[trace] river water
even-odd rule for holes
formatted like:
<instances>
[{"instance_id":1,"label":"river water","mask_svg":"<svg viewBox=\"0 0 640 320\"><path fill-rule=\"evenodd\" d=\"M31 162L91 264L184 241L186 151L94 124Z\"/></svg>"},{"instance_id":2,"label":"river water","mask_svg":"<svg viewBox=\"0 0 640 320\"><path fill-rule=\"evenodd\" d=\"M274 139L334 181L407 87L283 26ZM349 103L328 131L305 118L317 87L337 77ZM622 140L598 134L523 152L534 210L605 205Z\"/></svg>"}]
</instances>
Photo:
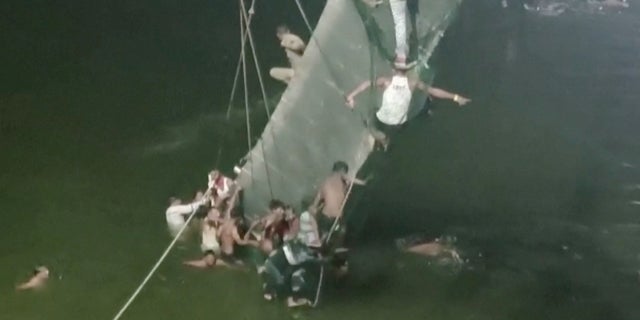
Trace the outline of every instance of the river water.
<instances>
[{"instance_id":1,"label":"river water","mask_svg":"<svg viewBox=\"0 0 640 320\"><path fill-rule=\"evenodd\" d=\"M467 94L475 101L461 109L444 102L434 102L432 117L420 116L399 134L386 162L387 169L377 175L372 187L359 195L355 217L365 217L352 264L358 275L346 284L328 287L318 309L292 312L282 305L261 300L258 278L251 272L220 270L205 272L183 268L180 261L199 255L196 234L178 244L126 314L126 319L286 319L635 319L639 318L640 222L640 153L637 103L640 99L640 12L633 6L622 13L566 14L555 17L540 16L487 1L465 2L457 22L446 36L432 65L439 70L435 85ZM115 314L170 241L162 215L169 195L188 197L204 182L204 173L215 164L223 132L232 132L219 164L228 167L245 152L242 111L233 111L231 126L223 121L238 51L237 21L235 7L212 1L169 1L54 4L46 1L4 1L0 23L3 69L0 78L0 209L6 220L0 227L0 319L61 319L110 318ZM388 252L378 244L411 233L454 236L467 262L456 269ZM306 37L292 2L275 1L258 7L255 34L264 66L285 63L271 30L283 20ZM53 274L46 288L37 292L16 292L12 289L37 264L48 264ZM266 86L274 96L284 88L271 80ZM322 5L308 4L309 13L316 19ZM259 91L253 82L252 97L257 100Z\"/></svg>"}]
</instances>

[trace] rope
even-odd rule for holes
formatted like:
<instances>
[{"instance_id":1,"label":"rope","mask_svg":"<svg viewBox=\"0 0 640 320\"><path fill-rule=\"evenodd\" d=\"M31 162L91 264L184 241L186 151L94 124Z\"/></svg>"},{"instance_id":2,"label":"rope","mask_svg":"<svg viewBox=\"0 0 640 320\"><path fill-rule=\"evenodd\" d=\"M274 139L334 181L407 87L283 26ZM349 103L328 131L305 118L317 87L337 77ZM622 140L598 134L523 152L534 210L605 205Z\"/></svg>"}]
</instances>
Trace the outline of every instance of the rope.
<instances>
[{"instance_id":1,"label":"rope","mask_svg":"<svg viewBox=\"0 0 640 320\"><path fill-rule=\"evenodd\" d=\"M241 12L243 16L245 22L247 26L246 31L245 37L248 35L250 45L252 52L253 58L255 65L260 86L267 116L269 119L271 114L269 108L267 96L265 88L263 81L262 75L256 52L251 30L249 24L248 18L246 14L245 9L244 1L240 1L241 5ZM250 10L250 14L252 13L253 6Z\"/></svg>"},{"instance_id":2,"label":"rope","mask_svg":"<svg viewBox=\"0 0 640 320\"><path fill-rule=\"evenodd\" d=\"M236 69L232 89L230 95L226 116L227 120L229 120L233 102L235 99L235 94L236 92L238 79L240 74L242 59L242 52L238 56L238 60L236 65ZM253 7L256 0L253 0L249 12L249 17L245 20L247 21L245 30L249 30L254 13ZM246 43L248 33L245 31L242 41L242 43Z\"/></svg>"},{"instance_id":3,"label":"rope","mask_svg":"<svg viewBox=\"0 0 640 320\"><path fill-rule=\"evenodd\" d=\"M299 0L295 0L299 11L305 23L310 34L310 39L315 42L322 59L327 66L329 72L331 77L336 83L336 88L342 96L346 95L345 91L340 88L343 86L338 85L338 79L331 65L328 61L327 56L323 50L319 42L315 36L313 30L304 10Z\"/></svg>"},{"instance_id":4,"label":"rope","mask_svg":"<svg viewBox=\"0 0 640 320\"><path fill-rule=\"evenodd\" d=\"M233 106L233 102L235 99L235 95L237 87L238 80L241 68L242 58L242 53L240 53L238 57L232 88L229 99L228 106L226 113L225 121L228 123L230 119L231 115L231 110ZM226 137L225 137L219 147L217 152L216 163L215 167L219 167L222 152L224 148ZM249 10L249 16L248 21L246 25L246 29L250 28L251 23L254 13L254 8L255 0L253 0L251 6ZM242 43L246 43L247 38L246 32L242 38ZM241 35L243 34L241 24Z\"/></svg>"},{"instance_id":5,"label":"rope","mask_svg":"<svg viewBox=\"0 0 640 320\"><path fill-rule=\"evenodd\" d=\"M121 317L138 295L146 284L162 263L176 243L191 221L195 215L198 207L194 208L189 217L169 245L141 283L131 296L115 316L114 316L113 320L117 320Z\"/></svg>"},{"instance_id":6,"label":"rope","mask_svg":"<svg viewBox=\"0 0 640 320\"><path fill-rule=\"evenodd\" d=\"M340 212L343 212L344 208L353 188L354 183L355 175L354 176L350 181L350 183L346 195L345 193L345 198L344 198L340 208ZM330 230L329 231L327 238L325 240L325 244L328 244L333 234L337 229L338 224L344 214L340 215L342 216L336 218Z\"/></svg>"},{"instance_id":7,"label":"rope","mask_svg":"<svg viewBox=\"0 0 640 320\"><path fill-rule=\"evenodd\" d=\"M251 135L251 125L249 109L248 87L247 72L246 59L245 42L243 41L241 45L242 67L243 74L244 94L245 113L247 134L248 156L251 163L251 170L253 173L253 164ZM240 21L241 39L244 39L245 33L245 28L243 28L245 22L244 19L244 14L241 8L239 11ZM244 7L243 0L239 0L240 4L240 8ZM255 175L251 174L252 184L254 183L254 176Z\"/></svg>"},{"instance_id":8,"label":"rope","mask_svg":"<svg viewBox=\"0 0 640 320\"><path fill-rule=\"evenodd\" d=\"M258 78L266 113L267 115L267 119L270 120L271 116L268 100L262 76L260 65L258 60L252 35L251 29L247 26L245 36L249 35L248 36L254 62ZM261 144L260 142L263 160L263 164L265 168L266 177L270 195L273 200L274 196L273 191L271 180L271 176L264 147L264 141ZM245 11L244 1L240 0L242 17L247 25L249 26L250 21L249 21ZM272 128L270 127L271 136L275 147L275 138L273 134ZM253 6L250 10L251 14L253 11ZM278 154L277 149L275 154Z\"/></svg>"},{"instance_id":9,"label":"rope","mask_svg":"<svg viewBox=\"0 0 640 320\"><path fill-rule=\"evenodd\" d=\"M317 305L318 304L322 286L323 282L324 274L324 265L321 265L320 274L319 280L314 301L311 306L315 308Z\"/></svg>"}]
</instances>

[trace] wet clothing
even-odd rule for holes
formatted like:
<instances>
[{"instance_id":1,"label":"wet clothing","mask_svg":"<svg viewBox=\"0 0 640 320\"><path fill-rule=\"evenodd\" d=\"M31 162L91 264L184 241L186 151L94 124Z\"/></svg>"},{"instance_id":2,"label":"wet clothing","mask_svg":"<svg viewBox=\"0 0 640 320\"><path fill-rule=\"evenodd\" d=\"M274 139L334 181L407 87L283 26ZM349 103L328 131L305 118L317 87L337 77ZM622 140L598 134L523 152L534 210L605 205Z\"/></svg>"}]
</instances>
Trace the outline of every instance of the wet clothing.
<instances>
[{"instance_id":1,"label":"wet clothing","mask_svg":"<svg viewBox=\"0 0 640 320\"><path fill-rule=\"evenodd\" d=\"M207 251L220 252L220 246L217 237L217 227L214 225L210 225L206 219L203 223L204 223L202 231L202 237L201 250L206 253Z\"/></svg>"},{"instance_id":2,"label":"wet clothing","mask_svg":"<svg viewBox=\"0 0 640 320\"><path fill-rule=\"evenodd\" d=\"M319 230L317 230L317 223L314 216L313 217L307 210L300 215L299 220L299 230L296 239L308 246L316 246L320 244L319 234Z\"/></svg>"},{"instance_id":3,"label":"wet clothing","mask_svg":"<svg viewBox=\"0 0 640 320\"><path fill-rule=\"evenodd\" d=\"M381 107L376 114L376 118L381 122L387 125L396 126L406 122L412 96L412 92L407 76L394 75L383 94Z\"/></svg>"},{"instance_id":4,"label":"wet clothing","mask_svg":"<svg viewBox=\"0 0 640 320\"><path fill-rule=\"evenodd\" d=\"M315 296L318 290L321 268L321 263L313 252L302 243L298 241L289 241L280 248L272 253L267 259L264 265L265 271L261 274L263 282L263 289L265 294L269 294L275 297L281 297L294 296L294 298L305 298L311 301L315 301Z\"/></svg>"}]
</instances>

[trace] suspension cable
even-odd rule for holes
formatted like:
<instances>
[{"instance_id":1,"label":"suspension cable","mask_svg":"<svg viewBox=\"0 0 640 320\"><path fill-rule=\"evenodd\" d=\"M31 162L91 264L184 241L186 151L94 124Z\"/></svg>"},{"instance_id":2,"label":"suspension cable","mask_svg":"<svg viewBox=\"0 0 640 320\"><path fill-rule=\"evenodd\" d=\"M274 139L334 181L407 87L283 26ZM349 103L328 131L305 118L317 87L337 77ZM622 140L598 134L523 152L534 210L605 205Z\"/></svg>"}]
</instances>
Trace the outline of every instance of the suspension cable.
<instances>
[{"instance_id":1,"label":"suspension cable","mask_svg":"<svg viewBox=\"0 0 640 320\"><path fill-rule=\"evenodd\" d=\"M251 28L247 27L245 36L249 35L248 36L256 71L258 78L267 117L268 121L271 119L271 115L267 96L262 76L262 74L255 47L253 40ZM264 146L264 139L261 143L260 141L264 168L265 166L265 172L270 195L273 200L274 197L273 190L271 180L271 176ZM247 17L245 8L244 1L240 0L242 17L247 25L248 26L250 22ZM276 146L275 139L273 132L273 128L271 126L269 130L274 146ZM277 149L275 154L278 154ZM253 8L249 9L252 10Z\"/></svg>"},{"instance_id":2,"label":"suspension cable","mask_svg":"<svg viewBox=\"0 0 640 320\"><path fill-rule=\"evenodd\" d=\"M251 162L252 171L253 173L253 164L251 134L251 127L249 103L247 74L245 42L242 40L241 48L243 77L244 91L245 116L246 120L247 141L249 161ZM243 28L245 23L244 18L244 14L242 11L243 5L244 7L243 0L239 0L240 6L239 4L240 11L239 13L240 21L241 39L244 39L245 33L245 28ZM254 175L251 174L253 184Z\"/></svg>"},{"instance_id":3,"label":"suspension cable","mask_svg":"<svg viewBox=\"0 0 640 320\"><path fill-rule=\"evenodd\" d=\"M236 69L234 79L226 113L225 120L228 124L231 116L231 111L235 97L237 86L241 68L242 58L242 52L238 56L238 60L236 65ZM228 139L224 136L219 146L216 158L216 162L215 167L219 167L222 153L224 148L225 142ZM245 28L247 29L250 27L253 16L255 11L254 10L255 0L252 0L251 6L249 10L249 16L248 21ZM245 32L243 37L242 35L242 25L241 30L242 43L246 43L247 37Z\"/></svg>"},{"instance_id":4,"label":"suspension cable","mask_svg":"<svg viewBox=\"0 0 640 320\"><path fill-rule=\"evenodd\" d=\"M251 30L249 23L250 23L249 19L246 14L246 10L245 8L244 1L241 1L241 12L247 26L246 31L245 37L248 36L249 42L252 52L254 62L256 69L259 82L261 90L266 112L268 118L270 118L271 112L269 107L268 102L267 96L263 80L261 71L256 52Z\"/></svg>"},{"instance_id":5,"label":"suspension cable","mask_svg":"<svg viewBox=\"0 0 640 320\"><path fill-rule=\"evenodd\" d=\"M230 95L226 116L227 120L229 120L232 107L235 96L238 81L241 69L242 57L242 52L238 56L236 67L233 84L232 89ZM247 39L247 34L248 36L247 30L249 30L254 14L254 8L255 0L253 0L251 6L249 10L249 16L246 23L245 32L241 42L246 43Z\"/></svg>"},{"instance_id":6,"label":"suspension cable","mask_svg":"<svg viewBox=\"0 0 640 320\"><path fill-rule=\"evenodd\" d=\"M193 218L194 218L197 211L198 207L195 207L188 218L185 223L180 229L171 242L160 257L144 279L138 287L123 306L112 320L117 320L121 317L138 295L147 283L151 278L158 268L163 262L182 235Z\"/></svg>"},{"instance_id":7,"label":"suspension cable","mask_svg":"<svg viewBox=\"0 0 640 320\"><path fill-rule=\"evenodd\" d=\"M336 84L335 88L343 97L347 93L341 88L344 87L338 84L338 78L330 63L328 61L327 56L323 50L319 42L315 36L314 37L314 32L312 27L302 6L299 0L295 0L296 4L301 15L305 23L310 34L310 39L314 41L317 47L321 57L325 64L326 64L331 77Z\"/></svg>"}]
</instances>

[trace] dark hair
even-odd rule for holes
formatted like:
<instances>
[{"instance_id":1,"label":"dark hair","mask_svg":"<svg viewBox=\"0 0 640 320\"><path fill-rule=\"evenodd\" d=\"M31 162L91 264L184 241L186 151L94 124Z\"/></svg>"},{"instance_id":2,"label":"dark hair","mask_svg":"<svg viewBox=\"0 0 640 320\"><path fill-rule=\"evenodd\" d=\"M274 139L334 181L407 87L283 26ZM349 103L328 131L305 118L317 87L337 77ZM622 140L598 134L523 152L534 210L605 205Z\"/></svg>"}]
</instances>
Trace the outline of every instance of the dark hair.
<instances>
[{"instance_id":1,"label":"dark hair","mask_svg":"<svg viewBox=\"0 0 640 320\"><path fill-rule=\"evenodd\" d=\"M343 161L338 161L333 164L332 172L339 172L341 171L348 172L349 170L348 164Z\"/></svg>"},{"instance_id":2,"label":"dark hair","mask_svg":"<svg viewBox=\"0 0 640 320\"><path fill-rule=\"evenodd\" d=\"M281 209L285 210L285 204L281 201L276 199L272 199L269 204L269 208L270 210Z\"/></svg>"},{"instance_id":3,"label":"dark hair","mask_svg":"<svg viewBox=\"0 0 640 320\"><path fill-rule=\"evenodd\" d=\"M289 27L283 24L281 25L279 25L276 29L276 33L279 34L285 34L290 32Z\"/></svg>"}]
</instances>

